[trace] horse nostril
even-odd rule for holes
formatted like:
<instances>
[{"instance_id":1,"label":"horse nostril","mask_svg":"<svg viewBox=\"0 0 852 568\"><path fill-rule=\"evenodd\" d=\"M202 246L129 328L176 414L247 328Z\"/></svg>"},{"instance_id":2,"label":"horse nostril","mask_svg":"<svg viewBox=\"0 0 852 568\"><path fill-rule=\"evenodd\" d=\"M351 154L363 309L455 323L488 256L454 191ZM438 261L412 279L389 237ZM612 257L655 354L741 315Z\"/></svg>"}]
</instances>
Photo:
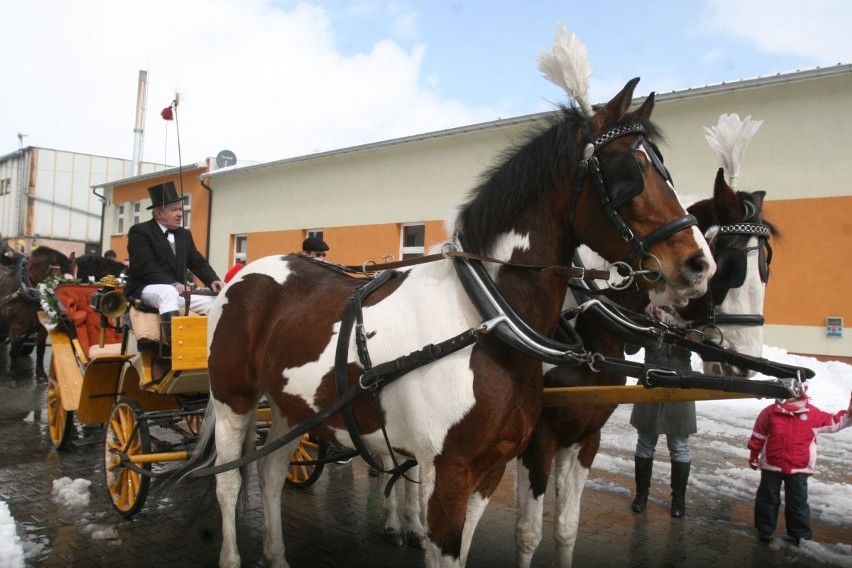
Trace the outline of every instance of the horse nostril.
<instances>
[{"instance_id":1,"label":"horse nostril","mask_svg":"<svg viewBox=\"0 0 852 568\"><path fill-rule=\"evenodd\" d=\"M684 264L684 275L694 282L699 282L702 278L709 277L712 270L711 263L703 253L699 253L689 258Z\"/></svg>"}]
</instances>

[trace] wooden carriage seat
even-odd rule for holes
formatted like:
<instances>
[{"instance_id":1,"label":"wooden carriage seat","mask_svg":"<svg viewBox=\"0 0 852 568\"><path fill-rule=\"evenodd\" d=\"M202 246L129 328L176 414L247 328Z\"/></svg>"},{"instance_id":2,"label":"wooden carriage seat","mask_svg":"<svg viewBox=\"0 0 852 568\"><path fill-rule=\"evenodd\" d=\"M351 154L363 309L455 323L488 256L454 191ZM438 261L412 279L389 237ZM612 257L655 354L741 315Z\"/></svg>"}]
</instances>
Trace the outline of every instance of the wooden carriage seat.
<instances>
[{"instance_id":1,"label":"wooden carriage seat","mask_svg":"<svg viewBox=\"0 0 852 568\"><path fill-rule=\"evenodd\" d=\"M106 329L104 348L99 347L99 341L101 316L90 305L92 295L100 286L68 284L55 287L57 297L64 307L66 315L74 325L81 350L90 360L102 355L120 355L122 336L112 327Z\"/></svg>"}]
</instances>

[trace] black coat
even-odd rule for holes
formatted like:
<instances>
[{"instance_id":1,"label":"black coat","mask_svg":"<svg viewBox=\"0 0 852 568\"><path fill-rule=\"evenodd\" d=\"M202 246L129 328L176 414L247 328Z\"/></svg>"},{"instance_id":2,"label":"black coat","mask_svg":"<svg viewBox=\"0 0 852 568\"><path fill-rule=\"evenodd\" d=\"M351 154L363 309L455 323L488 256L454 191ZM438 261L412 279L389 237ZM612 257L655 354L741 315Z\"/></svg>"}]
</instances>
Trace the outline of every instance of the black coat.
<instances>
[{"instance_id":1,"label":"black coat","mask_svg":"<svg viewBox=\"0 0 852 568\"><path fill-rule=\"evenodd\" d=\"M187 268L208 287L219 278L204 256L197 250L190 231L182 228L175 232L175 252L173 254L166 235L154 218L132 226L128 234L128 248L130 263L125 293L129 297L138 298L145 286L152 284L166 284L185 283Z\"/></svg>"}]
</instances>

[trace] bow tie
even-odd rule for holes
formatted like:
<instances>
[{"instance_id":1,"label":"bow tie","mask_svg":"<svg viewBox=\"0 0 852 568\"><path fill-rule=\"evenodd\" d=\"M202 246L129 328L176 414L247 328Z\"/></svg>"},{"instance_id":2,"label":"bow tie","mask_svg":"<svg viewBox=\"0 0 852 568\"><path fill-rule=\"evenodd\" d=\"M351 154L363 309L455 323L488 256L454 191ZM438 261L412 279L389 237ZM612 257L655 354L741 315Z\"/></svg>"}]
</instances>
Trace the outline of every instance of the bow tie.
<instances>
[{"instance_id":1,"label":"bow tie","mask_svg":"<svg viewBox=\"0 0 852 568\"><path fill-rule=\"evenodd\" d=\"M175 230L166 229L165 233L168 237L169 234L174 235L175 235L177 231Z\"/></svg>"}]
</instances>

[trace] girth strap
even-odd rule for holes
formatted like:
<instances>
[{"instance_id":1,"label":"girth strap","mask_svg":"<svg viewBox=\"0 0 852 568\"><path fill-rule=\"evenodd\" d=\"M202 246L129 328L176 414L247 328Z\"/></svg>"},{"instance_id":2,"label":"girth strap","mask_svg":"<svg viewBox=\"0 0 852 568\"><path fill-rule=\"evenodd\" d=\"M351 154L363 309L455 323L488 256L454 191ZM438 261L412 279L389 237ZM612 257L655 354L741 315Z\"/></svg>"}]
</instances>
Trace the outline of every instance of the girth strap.
<instances>
[{"instance_id":1,"label":"girth strap","mask_svg":"<svg viewBox=\"0 0 852 568\"><path fill-rule=\"evenodd\" d=\"M349 346L353 329L357 322L357 331L355 340L359 358L365 371L369 371L372 367L366 345L366 338L363 332L363 319L362 302L373 292L397 274L392 271L382 271L377 276L355 290L345 306L338 335L338 340L335 358L335 374L338 391L342 396L350 387L348 377L349 353ZM354 448L370 467L384 472L384 467L376 463L371 454L364 444L351 405L347 405L341 412L345 424ZM396 463L392 448L388 445L395 465ZM387 441L387 437L382 419L382 431ZM374 397L378 397L378 389L371 392Z\"/></svg>"}]
</instances>

